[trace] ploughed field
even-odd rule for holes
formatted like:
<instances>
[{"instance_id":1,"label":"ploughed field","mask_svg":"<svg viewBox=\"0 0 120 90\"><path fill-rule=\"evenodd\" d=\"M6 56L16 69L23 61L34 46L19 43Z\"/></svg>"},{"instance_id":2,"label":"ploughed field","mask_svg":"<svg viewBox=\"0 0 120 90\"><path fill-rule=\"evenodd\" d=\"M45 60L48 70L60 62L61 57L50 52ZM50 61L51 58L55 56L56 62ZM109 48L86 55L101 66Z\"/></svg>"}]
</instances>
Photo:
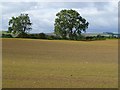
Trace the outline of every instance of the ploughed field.
<instances>
[{"instance_id":1,"label":"ploughed field","mask_svg":"<svg viewBox=\"0 0 120 90\"><path fill-rule=\"evenodd\" d=\"M92 41L78 41L56 40L45 40L25 39L2 39L2 52L3 58L2 56L3 74L3 80L2 82L3 88L117 88L118 86L118 40L114 40Z\"/></svg>"}]
</instances>

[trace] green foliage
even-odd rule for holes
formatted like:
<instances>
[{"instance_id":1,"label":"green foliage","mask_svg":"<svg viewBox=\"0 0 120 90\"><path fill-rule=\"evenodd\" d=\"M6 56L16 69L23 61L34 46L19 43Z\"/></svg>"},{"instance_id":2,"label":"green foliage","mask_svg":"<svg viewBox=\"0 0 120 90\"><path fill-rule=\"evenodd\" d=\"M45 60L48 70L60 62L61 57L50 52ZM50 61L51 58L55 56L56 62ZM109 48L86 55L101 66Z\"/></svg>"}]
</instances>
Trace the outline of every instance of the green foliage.
<instances>
[{"instance_id":1,"label":"green foliage","mask_svg":"<svg viewBox=\"0 0 120 90\"><path fill-rule=\"evenodd\" d=\"M7 32L9 31L1 31L0 34L0 39L1 37L4 38L13 38L11 34L9 33Z\"/></svg>"},{"instance_id":2,"label":"green foliage","mask_svg":"<svg viewBox=\"0 0 120 90\"><path fill-rule=\"evenodd\" d=\"M81 40L88 41L101 40L106 40L106 37L99 35L95 36L88 36L81 39Z\"/></svg>"},{"instance_id":3,"label":"green foliage","mask_svg":"<svg viewBox=\"0 0 120 90\"><path fill-rule=\"evenodd\" d=\"M17 36L20 34L23 34L29 32L32 28L31 29L32 22L31 24L30 19L28 15L29 14L21 14L21 15L16 17L12 17L9 21L9 24L8 31L14 35Z\"/></svg>"},{"instance_id":4,"label":"green foliage","mask_svg":"<svg viewBox=\"0 0 120 90\"><path fill-rule=\"evenodd\" d=\"M2 38L13 38L11 34L2 34Z\"/></svg>"},{"instance_id":5,"label":"green foliage","mask_svg":"<svg viewBox=\"0 0 120 90\"><path fill-rule=\"evenodd\" d=\"M17 38L28 38L28 34L26 33L20 33L20 34L15 37Z\"/></svg>"},{"instance_id":6,"label":"green foliage","mask_svg":"<svg viewBox=\"0 0 120 90\"><path fill-rule=\"evenodd\" d=\"M36 34L28 34L26 38L38 39L42 39L55 40L60 40L60 38L56 36L52 35L47 35L44 33L40 33Z\"/></svg>"},{"instance_id":7,"label":"green foliage","mask_svg":"<svg viewBox=\"0 0 120 90\"><path fill-rule=\"evenodd\" d=\"M28 34L28 38L37 39L46 39L46 35L43 33L39 33L37 34Z\"/></svg>"},{"instance_id":8,"label":"green foliage","mask_svg":"<svg viewBox=\"0 0 120 90\"><path fill-rule=\"evenodd\" d=\"M16 38L25 38L38 39L46 39L47 35L43 34L45 33L32 34L23 33L19 34Z\"/></svg>"},{"instance_id":9,"label":"green foliage","mask_svg":"<svg viewBox=\"0 0 120 90\"><path fill-rule=\"evenodd\" d=\"M46 35L43 33L39 33L39 38L44 39L46 39Z\"/></svg>"},{"instance_id":10,"label":"green foliage","mask_svg":"<svg viewBox=\"0 0 120 90\"><path fill-rule=\"evenodd\" d=\"M59 40L62 39L58 37L53 35L46 35L46 39L51 40Z\"/></svg>"},{"instance_id":11,"label":"green foliage","mask_svg":"<svg viewBox=\"0 0 120 90\"><path fill-rule=\"evenodd\" d=\"M81 17L79 13L77 11L70 9L72 10L62 10L56 14L57 18L55 19L54 30L55 34L58 36L62 37L64 39L68 38L67 37L72 40L76 40L77 38L81 37L81 33L82 31L86 31L86 29L87 29L89 24L85 19Z\"/></svg>"}]
</instances>

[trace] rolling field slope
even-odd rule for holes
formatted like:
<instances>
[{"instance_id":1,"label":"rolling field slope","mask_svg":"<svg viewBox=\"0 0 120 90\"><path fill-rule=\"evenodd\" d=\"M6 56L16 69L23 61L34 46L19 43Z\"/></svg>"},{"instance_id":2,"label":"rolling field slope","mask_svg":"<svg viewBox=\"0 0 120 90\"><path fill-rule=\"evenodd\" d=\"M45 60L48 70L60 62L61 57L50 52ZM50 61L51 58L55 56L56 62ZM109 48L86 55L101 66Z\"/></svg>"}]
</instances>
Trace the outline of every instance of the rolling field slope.
<instances>
[{"instance_id":1,"label":"rolling field slope","mask_svg":"<svg viewBox=\"0 0 120 90\"><path fill-rule=\"evenodd\" d=\"M116 40L93 41L85 42L87 41L76 41L54 40L42 40L22 39L2 39L3 43L2 53L3 57L3 87L6 88L113 88L118 87L118 41Z\"/></svg>"}]
</instances>

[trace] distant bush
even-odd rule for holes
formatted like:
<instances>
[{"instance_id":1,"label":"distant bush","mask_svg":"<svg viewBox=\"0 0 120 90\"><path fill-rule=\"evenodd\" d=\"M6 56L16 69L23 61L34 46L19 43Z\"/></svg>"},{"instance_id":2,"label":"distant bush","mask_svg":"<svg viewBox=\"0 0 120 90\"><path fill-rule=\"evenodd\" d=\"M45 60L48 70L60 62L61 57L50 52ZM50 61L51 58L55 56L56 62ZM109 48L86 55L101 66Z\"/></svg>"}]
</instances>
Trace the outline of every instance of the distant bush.
<instances>
[{"instance_id":1,"label":"distant bush","mask_svg":"<svg viewBox=\"0 0 120 90\"><path fill-rule=\"evenodd\" d=\"M107 38L105 36L97 35L96 38L98 40L105 40Z\"/></svg>"},{"instance_id":2,"label":"distant bush","mask_svg":"<svg viewBox=\"0 0 120 90\"><path fill-rule=\"evenodd\" d=\"M46 35L46 39L51 40L60 40L63 39L57 36L51 35Z\"/></svg>"},{"instance_id":3,"label":"distant bush","mask_svg":"<svg viewBox=\"0 0 120 90\"><path fill-rule=\"evenodd\" d=\"M28 34L28 38L35 39L37 39L37 35L35 34Z\"/></svg>"},{"instance_id":4,"label":"distant bush","mask_svg":"<svg viewBox=\"0 0 120 90\"><path fill-rule=\"evenodd\" d=\"M109 36L109 37L106 38L108 39L119 39L120 37L113 36Z\"/></svg>"},{"instance_id":5,"label":"distant bush","mask_svg":"<svg viewBox=\"0 0 120 90\"><path fill-rule=\"evenodd\" d=\"M119 37L114 37L108 36L110 37L106 36L103 36L99 34L100 35L94 36L84 36L82 35L78 37L79 36L77 36L72 39L68 38L69 37L64 38L58 37L60 36L51 35L47 35L44 33L31 34L21 33L23 34L19 34L16 38L24 38L37 39L42 39L55 40L71 40L84 41L88 41L101 40L112 39L117 38ZM11 34L7 33L8 34L2 34L2 38L13 38Z\"/></svg>"},{"instance_id":6,"label":"distant bush","mask_svg":"<svg viewBox=\"0 0 120 90\"><path fill-rule=\"evenodd\" d=\"M52 35L47 35L47 39L50 40L52 40L56 38Z\"/></svg>"},{"instance_id":7,"label":"distant bush","mask_svg":"<svg viewBox=\"0 0 120 90\"><path fill-rule=\"evenodd\" d=\"M39 33L37 34L28 34L28 38L37 39L46 39L46 35L43 33Z\"/></svg>"},{"instance_id":8,"label":"distant bush","mask_svg":"<svg viewBox=\"0 0 120 90\"><path fill-rule=\"evenodd\" d=\"M38 36L38 38L42 39L46 39L46 34L43 33L39 33Z\"/></svg>"},{"instance_id":9,"label":"distant bush","mask_svg":"<svg viewBox=\"0 0 120 90\"><path fill-rule=\"evenodd\" d=\"M28 38L28 34L24 33L22 33L20 34L15 38Z\"/></svg>"},{"instance_id":10,"label":"distant bush","mask_svg":"<svg viewBox=\"0 0 120 90\"><path fill-rule=\"evenodd\" d=\"M98 35L96 36L88 36L81 39L83 41L88 41L101 40L106 40L106 37L104 36Z\"/></svg>"},{"instance_id":11,"label":"distant bush","mask_svg":"<svg viewBox=\"0 0 120 90\"><path fill-rule=\"evenodd\" d=\"M43 33L35 34L31 34L21 33L23 34L19 34L16 38L25 38L38 39L46 39L46 35Z\"/></svg>"},{"instance_id":12,"label":"distant bush","mask_svg":"<svg viewBox=\"0 0 120 90\"><path fill-rule=\"evenodd\" d=\"M11 34L2 34L2 38L13 38Z\"/></svg>"}]
</instances>

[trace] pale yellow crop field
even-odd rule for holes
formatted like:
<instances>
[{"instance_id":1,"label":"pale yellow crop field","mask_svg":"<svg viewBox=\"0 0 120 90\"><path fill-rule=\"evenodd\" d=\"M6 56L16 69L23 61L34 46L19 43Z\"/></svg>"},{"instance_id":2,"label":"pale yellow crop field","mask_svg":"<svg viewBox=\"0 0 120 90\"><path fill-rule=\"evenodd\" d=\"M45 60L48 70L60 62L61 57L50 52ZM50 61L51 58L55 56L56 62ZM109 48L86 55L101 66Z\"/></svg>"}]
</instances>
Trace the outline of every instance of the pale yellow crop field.
<instances>
[{"instance_id":1,"label":"pale yellow crop field","mask_svg":"<svg viewBox=\"0 0 120 90\"><path fill-rule=\"evenodd\" d=\"M3 82L3 88L117 88L118 86L118 40L114 40L92 41L78 41L56 40L45 40L25 39L2 39L3 43L2 51L3 59L2 57L3 67L3 79L2 84Z\"/></svg>"}]
</instances>

